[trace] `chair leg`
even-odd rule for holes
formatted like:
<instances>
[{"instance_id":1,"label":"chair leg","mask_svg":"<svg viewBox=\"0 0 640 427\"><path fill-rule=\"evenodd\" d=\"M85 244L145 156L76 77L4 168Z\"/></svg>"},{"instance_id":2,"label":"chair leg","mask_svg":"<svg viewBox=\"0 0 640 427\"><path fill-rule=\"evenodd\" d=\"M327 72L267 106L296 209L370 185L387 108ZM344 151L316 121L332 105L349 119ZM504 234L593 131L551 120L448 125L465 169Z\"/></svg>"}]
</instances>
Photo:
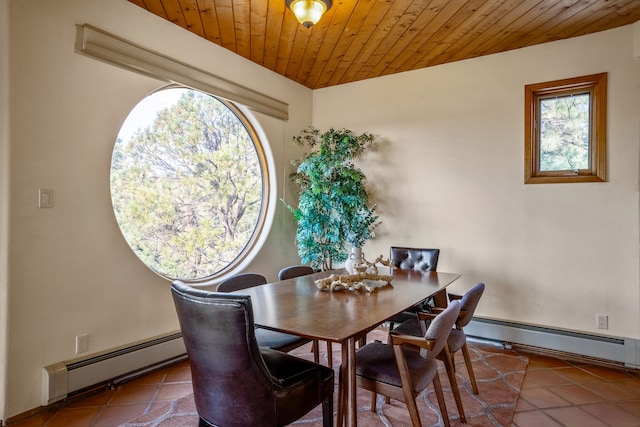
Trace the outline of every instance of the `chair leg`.
<instances>
[{"instance_id":1,"label":"chair leg","mask_svg":"<svg viewBox=\"0 0 640 427\"><path fill-rule=\"evenodd\" d=\"M472 366L470 355L466 341L462 348L462 350L465 362L474 394L479 394L478 388Z\"/></svg>"},{"instance_id":2,"label":"chair leg","mask_svg":"<svg viewBox=\"0 0 640 427\"><path fill-rule=\"evenodd\" d=\"M406 405L408 409L410 417L412 424L413 427L422 427L419 414L416 403L415 398L411 398L406 401Z\"/></svg>"},{"instance_id":3,"label":"chair leg","mask_svg":"<svg viewBox=\"0 0 640 427\"><path fill-rule=\"evenodd\" d=\"M342 427L344 422L344 417L346 405L346 394L344 389L344 385L343 376L346 375L346 371L345 367L341 365L339 369L338 384L338 388L339 392L338 397L338 408L336 422L337 427Z\"/></svg>"},{"instance_id":4,"label":"chair leg","mask_svg":"<svg viewBox=\"0 0 640 427\"><path fill-rule=\"evenodd\" d=\"M393 348L402 386L402 392L404 400L408 410L413 427L422 427L419 414L416 403L416 396L414 393L414 388L413 384L406 361L404 358L403 351L400 345L394 345Z\"/></svg>"},{"instance_id":5,"label":"chair leg","mask_svg":"<svg viewBox=\"0 0 640 427\"><path fill-rule=\"evenodd\" d=\"M323 423L323 427L333 427L333 396L332 393L329 397L322 402Z\"/></svg>"},{"instance_id":6,"label":"chair leg","mask_svg":"<svg viewBox=\"0 0 640 427\"><path fill-rule=\"evenodd\" d=\"M314 356L314 362L318 364L319 362L319 345L318 340L313 340L312 343L312 352Z\"/></svg>"},{"instance_id":7,"label":"chair leg","mask_svg":"<svg viewBox=\"0 0 640 427\"><path fill-rule=\"evenodd\" d=\"M374 413L376 412L377 400L377 393L372 391L371 393L370 412Z\"/></svg>"},{"instance_id":8,"label":"chair leg","mask_svg":"<svg viewBox=\"0 0 640 427\"><path fill-rule=\"evenodd\" d=\"M366 338L367 334L365 333L357 340L358 348L361 348L365 346L367 341Z\"/></svg>"},{"instance_id":9,"label":"chair leg","mask_svg":"<svg viewBox=\"0 0 640 427\"><path fill-rule=\"evenodd\" d=\"M444 427L450 427L449 419L441 384L438 373L436 373L433 380L434 388L440 409L441 414L443 419Z\"/></svg>"},{"instance_id":10,"label":"chair leg","mask_svg":"<svg viewBox=\"0 0 640 427\"><path fill-rule=\"evenodd\" d=\"M461 423L466 423L466 419L464 409L462 403L459 389L453 364L452 356L448 349L448 346L445 345L445 347L442 351L441 355L446 368L447 375L449 380L456 404L460 417Z\"/></svg>"},{"instance_id":11,"label":"chair leg","mask_svg":"<svg viewBox=\"0 0 640 427\"><path fill-rule=\"evenodd\" d=\"M329 341L327 341L327 350L328 366L329 368L333 368L333 364L332 347L332 343Z\"/></svg>"}]
</instances>

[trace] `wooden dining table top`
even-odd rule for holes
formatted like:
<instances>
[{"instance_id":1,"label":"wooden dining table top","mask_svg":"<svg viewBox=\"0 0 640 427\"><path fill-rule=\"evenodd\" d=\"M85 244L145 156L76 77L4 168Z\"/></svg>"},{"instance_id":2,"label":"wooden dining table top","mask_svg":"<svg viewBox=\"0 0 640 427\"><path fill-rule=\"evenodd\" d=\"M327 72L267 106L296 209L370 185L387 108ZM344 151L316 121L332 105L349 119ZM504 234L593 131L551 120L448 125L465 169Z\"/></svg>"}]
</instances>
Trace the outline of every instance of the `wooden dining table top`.
<instances>
[{"instance_id":1,"label":"wooden dining table top","mask_svg":"<svg viewBox=\"0 0 640 427\"><path fill-rule=\"evenodd\" d=\"M262 327L314 339L335 342L342 342L376 326L390 317L441 291L447 286L459 278L459 274L439 272L424 272L413 270L392 270L386 268L379 268L379 274L388 274L392 276L391 282L377 281L368 281L375 288L371 293L364 290L319 290L314 281L332 275L347 274L346 270L332 270L275 282L237 291L235 293L251 296L255 324Z\"/></svg>"}]
</instances>

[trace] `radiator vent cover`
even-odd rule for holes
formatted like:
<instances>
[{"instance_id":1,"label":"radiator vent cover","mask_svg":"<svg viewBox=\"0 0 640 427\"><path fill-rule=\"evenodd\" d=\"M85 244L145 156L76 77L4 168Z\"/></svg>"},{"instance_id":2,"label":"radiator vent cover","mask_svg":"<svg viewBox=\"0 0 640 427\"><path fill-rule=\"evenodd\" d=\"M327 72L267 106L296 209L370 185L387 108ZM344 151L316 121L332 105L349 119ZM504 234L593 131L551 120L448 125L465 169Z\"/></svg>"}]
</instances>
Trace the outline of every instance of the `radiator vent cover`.
<instances>
[{"instance_id":1,"label":"radiator vent cover","mask_svg":"<svg viewBox=\"0 0 640 427\"><path fill-rule=\"evenodd\" d=\"M65 399L69 394L137 372L142 371L151 366L157 367L174 363L177 359L186 357L186 351L180 331L132 344L121 348L80 359L52 364L43 368L42 399L43 406Z\"/></svg>"},{"instance_id":2,"label":"radiator vent cover","mask_svg":"<svg viewBox=\"0 0 640 427\"><path fill-rule=\"evenodd\" d=\"M636 339L610 337L545 327L485 318L474 318L465 329L465 333L471 336L502 342L520 344L563 352L616 362L631 368L640 368L640 346Z\"/></svg>"}]
</instances>

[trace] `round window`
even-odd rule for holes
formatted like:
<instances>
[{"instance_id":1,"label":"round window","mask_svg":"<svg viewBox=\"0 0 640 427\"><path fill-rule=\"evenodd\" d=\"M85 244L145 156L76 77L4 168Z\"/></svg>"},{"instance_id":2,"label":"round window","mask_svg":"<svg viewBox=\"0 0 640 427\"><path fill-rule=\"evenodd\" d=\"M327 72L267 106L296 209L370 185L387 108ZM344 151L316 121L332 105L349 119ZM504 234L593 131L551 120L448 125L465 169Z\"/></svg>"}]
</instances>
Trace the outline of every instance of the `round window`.
<instances>
[{"instance_id":1,"label":"round window","mask_svg":"<svg viewBox=\"0 0 640 427\"><path fill-rule=\"evenodd\" d=\"M201 280L210 278L227 271L240 263L252 248L263 220L266 188L264 155L256 136L246 120L236 108L208 94L185 88L170 88L158 91L143 99L130 113L120 131L113 151L111 169L111 195L116 219L126 241L143 263L162 276L173 279Z\"/></svg>"}]
</instances>

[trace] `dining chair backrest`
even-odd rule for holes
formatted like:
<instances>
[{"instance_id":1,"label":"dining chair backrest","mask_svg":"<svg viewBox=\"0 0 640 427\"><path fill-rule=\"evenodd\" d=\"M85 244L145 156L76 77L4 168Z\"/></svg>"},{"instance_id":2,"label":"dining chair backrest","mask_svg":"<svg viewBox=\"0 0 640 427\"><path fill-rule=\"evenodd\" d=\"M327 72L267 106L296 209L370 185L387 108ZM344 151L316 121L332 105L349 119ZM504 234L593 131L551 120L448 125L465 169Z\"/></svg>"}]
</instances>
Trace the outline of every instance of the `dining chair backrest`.
<instances>
[{"instance_id":1,"label":"dining chair backrest","mask_svg":"<svg viewBox=\"0 0 640 427\"><path fill-rule=\"evenodd\" d=\"M331 425L331 419L334 382L333 370L270 348L259 347L256 339L252 306L250 296L208 291L191 287L180 281L175 281L170 285L191 370L194 399L197 412L201 419L200 425L216 425L233 427L254 426L277 426L290 424L322 402L325 425Z\"/></svg>"},{"instance_id":2,"label":"dining chair backrest","mask_svg":"<svg viewBox=\"0 0 640 427\"><path fill-rule=\"evenodd\" d=\"M431 248L415 248L392 246L390 250L390 256L392 264L397 268L401 269L405 269L425 271L436 271L437 267L440 249Z\"/></svg>"},{"instance_id":3,"label":"dining chair backrest","mask_svg":"<svg viewBox=\"0 0 640 427\"><path fill-rule=\"evenodd\" d=\"M461 309L462 311L456 323L457 328L462 328L468 325L472 318L484 291L485 287L485 283L479 283L465 293L460 301L461 303Z\"/></svg>"},{"instance_id":4,"label":"dining chair backrest","mask_svg":"<svg viewBox=\"0 0 640 427\"><path fill-rule=\"evenodd\" d=\"M416 248L393 246L390 249L390 259L393 266L400 269L407 270L416 270L425 272L436 271L439 257L440 249L430 248ZM414 318L416 311L423 311L428 310L429 305L435 304L433 297L412 307L387 319L390 328L393 329L397 325Z\"/></svg>"},{"instance_id":5,"label":"dining chair backrest","mask_svg":"<svg viewBox=\"0 0 640 427\"><path fill-rule=\"evenodd\" d=\"M446 343L453 326L461 310L461 303L458 301L453 301L448 307L434 318L431 322L424 336L426 340L435 340L436 342L429 354L432 358L438 356L443 349Z\"/></svg>"},{"instance_id":6,"label":"dining chair backrest","mask_svg":"<svg viewBox=\"0 0 640 427\"><path fill-rule=\"evenodd\" d=\"M254 422L257 426L261 417L266 416L267 405L255 404L267 400L270 393L268 385L269 373L263 362L254 333L254 322L250 296L212 292L196 289L177 281L172 284L172 292L191 368L195 402L198 413L204 416L210 422L224 420L233 412L250 412L256 414ZM254 406L249 411L244 406L242 411L236 410L240 402L244 405ZM247 399L248 394L254 398Z\"/></svg>"},{"instance_id":7,"label":"dining chair backrest","mask_svg":"<svg viewBox=\"0 0 640 427\"><path fill-rule=\"evenodd\" d=\"M224 280L217 286L216 291L219 292L231 292L256 286L262 285L267 283L267 279L263 276L259 274L253 273L245 273L236 275Z\"/></svg>"},{"instance_id":8,"label":"dining chair backrest","mask_svg":"<svg viewBox=\"0 0 640 427\"><path fill-rule=\"evenodd\" d=\"M279 280L285 280L297 277L304 276L315 273L315 271L312 267L304 265L294 265L283 268L279 271L278 276ZM314 355L314 361L318 364L320 355L319 344L319 340L312 340L312 351ZM329 368L333 366L333 361L332 344L327 341L327 360Z\"/></svg>"},{"instance_id":9,"label":"dining chair backrest","mask_svg":"<svg viewBox=\"0 0 640 427\"><path fill-rule=\"evenodd\" d=\"M312 267L304 265L295 265L289 266L284 268L279 271L278 276L279 280L284 280L288 279L307 275L315 273L315 271Z\"/></svg>"}]
</instances>

